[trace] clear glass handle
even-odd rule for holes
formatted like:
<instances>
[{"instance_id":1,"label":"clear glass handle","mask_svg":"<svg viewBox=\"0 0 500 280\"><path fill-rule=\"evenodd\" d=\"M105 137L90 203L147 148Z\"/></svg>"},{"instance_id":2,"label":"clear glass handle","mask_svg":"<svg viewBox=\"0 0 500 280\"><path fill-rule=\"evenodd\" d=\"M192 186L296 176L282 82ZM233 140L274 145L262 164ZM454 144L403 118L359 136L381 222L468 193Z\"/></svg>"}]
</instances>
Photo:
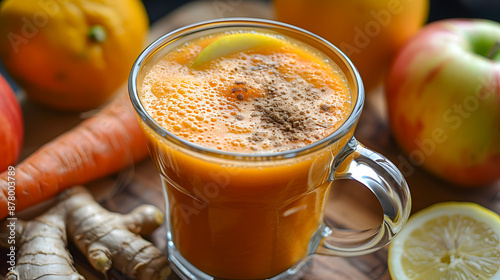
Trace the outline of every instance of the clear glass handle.
<instances>
[{"instance_id":1,"label":"clear glass handle","mask_svg":"<svg viewBox=\"0 0 500 280\"><path fill-rule=\"evenodd\" d=\"M353 137L340 152L334 162L330 176L330 180L341 179L353 179L363 184L374 193L382 207L384 216L382 224L378 227L363 231L347 231L332 229L324 225L320 234L322 238L318 239L318 245L315 250L316 254L343 256L352 256L370 253L388 244L401 229L409 217L411 205L410 193L406 182L403 176L393 163L381 155L364 147Z\"/></svg>"}]
</instances>

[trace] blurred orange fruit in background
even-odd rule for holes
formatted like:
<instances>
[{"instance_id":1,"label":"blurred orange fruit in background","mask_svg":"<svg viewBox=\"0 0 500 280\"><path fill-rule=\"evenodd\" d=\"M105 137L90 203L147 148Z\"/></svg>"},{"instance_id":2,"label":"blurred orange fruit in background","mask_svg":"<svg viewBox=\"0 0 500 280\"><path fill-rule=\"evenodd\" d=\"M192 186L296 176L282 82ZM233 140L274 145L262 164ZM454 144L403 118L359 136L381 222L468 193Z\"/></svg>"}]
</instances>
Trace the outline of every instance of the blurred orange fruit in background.
<instances>
[{"instance_id":1,"label":"blurred orange fruit in background","mask_svg":"<svg viewBox=\"0 0 500 280\"><path fill-rule=\"evenodd\" d=\"M404 42L417 32L422 25L427 21L429 4L427 0L319 0L315 1L303 0L273 0L277 20L304 28L326 39L338 47L351 59L361 75L367 91L376 87L386 75L391 61Z\"/></svg>"},{"instance_id":2,"label":"blurred orange fruit in background","mask_svg":"<svg viewBox=\"0 0 500 280\"><path fill-rule=\"evenodd\" d=\"M0 57L8 73L24 88L28 97L38 102L58 109L80 111L93 108L105 101L127 80L131 66L138 55L143 48L149 26L147 14L141 1L136 0L5 0L0 7Z\"/></svg>"}]
</instances>

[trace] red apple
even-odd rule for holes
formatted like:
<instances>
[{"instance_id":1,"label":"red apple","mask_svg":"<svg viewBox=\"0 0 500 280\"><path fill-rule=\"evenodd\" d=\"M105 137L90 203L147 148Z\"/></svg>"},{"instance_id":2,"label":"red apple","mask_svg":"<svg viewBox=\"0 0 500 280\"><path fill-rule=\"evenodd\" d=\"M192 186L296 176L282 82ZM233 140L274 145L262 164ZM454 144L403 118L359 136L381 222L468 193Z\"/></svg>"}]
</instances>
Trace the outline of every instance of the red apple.
<instances>
[{"instance_id":1,"label":"red apple","mask_svg":"<svg viewBox=\"0 0 500 280\"><path fill-rule=\"evenodd\" d=\"M21 109L14 93L4 78L0 74L0 172L6 170L8 166L16 163L18 159L21 149L23 140L24 130L23 119Z\"/></svg>"},{"instance_id":2,"label":"red apple","mask_svg":"<svg viewBox=\"0 0 500 280\"><path fill-rule=\"evenodd\" d=\"M480 186L500 179L500 52L498 48L500 43L500 23L477 19L472 20L448 19L429 24L407 42L397 56L391 68L386 87L386 95L391 125L395 138L407 155L406 159L415 166L422 166L431 172L453 183L464 186Z\"/></svg>"}]
</instances>

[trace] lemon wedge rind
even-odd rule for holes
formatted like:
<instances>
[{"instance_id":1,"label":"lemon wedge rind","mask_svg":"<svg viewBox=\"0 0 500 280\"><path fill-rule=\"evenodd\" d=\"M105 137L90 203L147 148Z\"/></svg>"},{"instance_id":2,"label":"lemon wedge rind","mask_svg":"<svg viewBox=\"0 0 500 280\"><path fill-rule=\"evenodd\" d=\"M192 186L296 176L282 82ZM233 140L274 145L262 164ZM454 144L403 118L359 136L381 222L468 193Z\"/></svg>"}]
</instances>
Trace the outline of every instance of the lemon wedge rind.
<instances>
[{"instance_id":1,"label":"lemon wedge rind","mask_svg":"<svg viewBox=\"0 0 500 280\"><path fill-rule=\"evenodd\" d=\"M235 53L257 48L268 47L279 47L285 44L283 41L275 37L268 35L257 33L236 33L221 37L208 45L199 53L193 62L192 67L195 69L207 64L209 62L218 58L230 55Z\"/></svg>"}]
</instances>

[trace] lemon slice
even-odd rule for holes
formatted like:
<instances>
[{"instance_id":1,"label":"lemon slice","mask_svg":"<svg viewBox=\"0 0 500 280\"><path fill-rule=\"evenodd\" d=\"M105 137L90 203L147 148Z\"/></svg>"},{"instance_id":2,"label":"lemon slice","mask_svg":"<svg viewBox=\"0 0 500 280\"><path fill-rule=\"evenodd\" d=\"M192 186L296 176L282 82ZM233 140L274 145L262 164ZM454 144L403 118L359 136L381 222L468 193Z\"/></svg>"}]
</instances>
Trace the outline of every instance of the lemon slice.
<instances>
[{"instance_id":1,"label":"lemon slice","mask_svg":"<svg viewBox=\"0 0 500 280\"><path fill-rule=\"evenodd\" d=\"M201 51L195 59L192 66L194 68L200 67L206 63L215 59L239 52L251 49L265 47L279 47L285 44L283 41L277 38L267 35L256 33L238 33L221 37L208 45Z\"/></svg>"},{"instance_id":2,"label":"lemon slice","mask_svg":"<svg viewBox=\"0 0 500 280\"><path fill-rule=\"evenodd\" d=\"M483 279L500 279L500 217L493 212L474 203L456 202L444 202L427 208L413 215L400 233L394 240L389 249L389 269L393 280L433 280L472 279L476 280Z\"/></svg>"}]
</instances>

